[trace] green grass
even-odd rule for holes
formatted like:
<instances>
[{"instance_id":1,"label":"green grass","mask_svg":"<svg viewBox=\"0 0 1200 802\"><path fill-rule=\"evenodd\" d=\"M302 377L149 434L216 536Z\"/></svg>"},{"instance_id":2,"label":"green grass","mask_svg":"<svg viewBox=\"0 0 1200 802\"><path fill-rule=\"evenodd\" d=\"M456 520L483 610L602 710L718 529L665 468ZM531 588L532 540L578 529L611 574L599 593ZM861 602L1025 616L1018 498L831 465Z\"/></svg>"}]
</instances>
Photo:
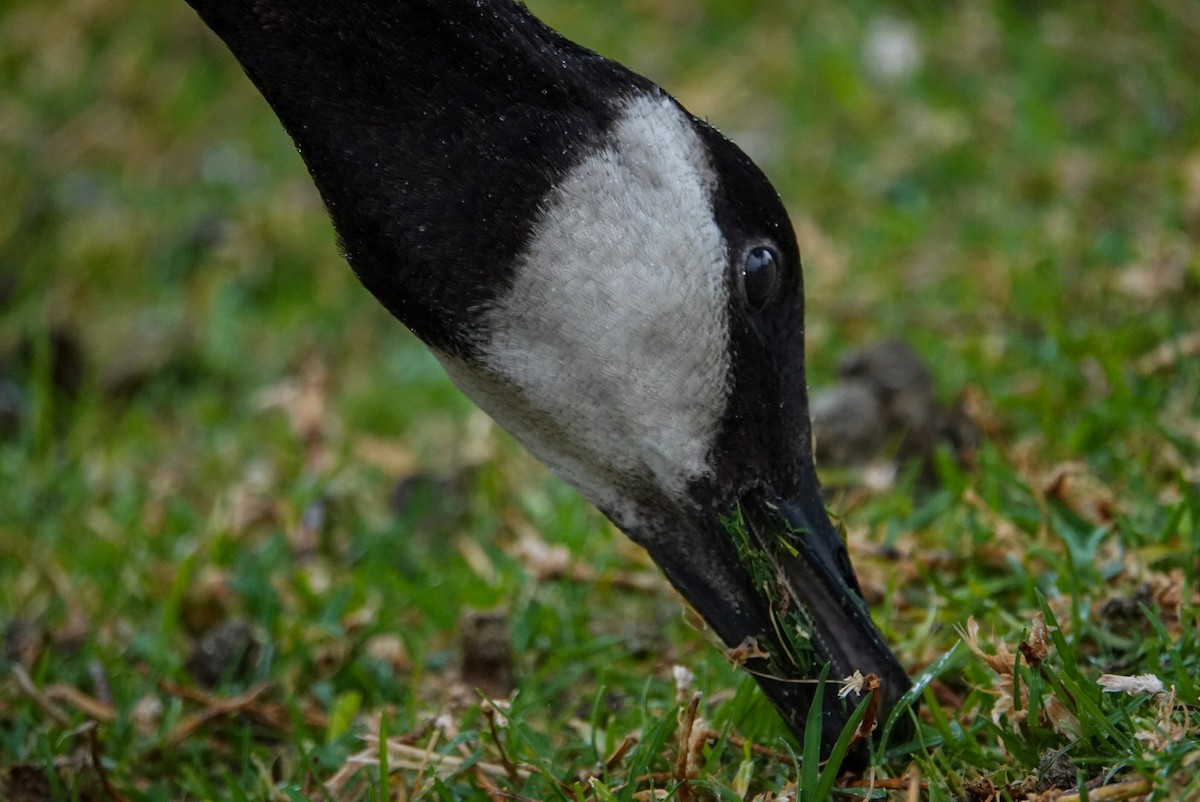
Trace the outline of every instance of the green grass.
<instances>
[{"instance_id":1,"label":"green grass","mask_svg":"<svg viewBox=\"0 0 1200 802\"><path fill-rule=\"evenodd\" d=\"M0 7L0 386L20 401L21 423L0 436L0 779L66 800L479 798L500 792L539 799L645 799L649 790L729 800L793 790L813 800L831 778L785 730L754 685L696 630L643 555L471 407L417 343L361 290L342 261L302 164L259 96L182 2L15 0ZM931 800L1021 798L1046 776L1065 784L1149 780L1154 800L1200 799L1200 686L1200 356L1188 342L1200 329L1200 17L1193 2L903 4L530 0L533 10L571 37L645 72L749 149L776 183L794 217L806 263L810 383L830 384L841 350L880 337L903 336L930 362L945 400L967 387L987 436L972 469L943 461L938 491L849 492L835 504L878 623L918 682L921 704L915 744L888 743L873 759L877 778L902 778L915 766ZM457 681L463 613L505 610L517 691L501 717ZM185 667L198 636L231 618L252 626L257 655L205 692ZM886 77L867 68L867 41L899 23L922 54L911 73ZM1101 692L1101 674L1156 674L1175 699ZM680 758L680 717L698 690L697 716L717 737ZM528 556L531 542L566 549L561 573ZM73 374L52 331L78 344L82 362ZM959 635L973 617L984 658ZM672 665L695 674L688 688L675 687ZM398 478L409 479L403 504L389 504Z\"/></svg>"}]
</instances>

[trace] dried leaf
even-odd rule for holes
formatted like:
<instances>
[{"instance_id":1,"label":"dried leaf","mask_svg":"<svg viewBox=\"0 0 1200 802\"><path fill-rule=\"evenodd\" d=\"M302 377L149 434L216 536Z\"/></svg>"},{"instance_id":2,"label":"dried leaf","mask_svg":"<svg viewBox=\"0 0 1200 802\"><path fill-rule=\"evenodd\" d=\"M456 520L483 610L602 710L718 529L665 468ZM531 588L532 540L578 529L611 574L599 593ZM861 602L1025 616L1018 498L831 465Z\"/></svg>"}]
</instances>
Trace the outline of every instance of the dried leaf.
<instances>
[{"instance_id":1,"label":"dried leaf","mask_svg":"<svg viewBox=\"0 0 1200 802\"><path fill-rule=\"evenodd\" d=\"M1050 636L1050 627L1046 624L1043 614L1039 611L1033 618L1028 639L1021 642L1021 651L1028 664L1035 667L1048 657L1053 651L1053 646Z\"/></svg>"},{"instance_id":2,"label":"dried leaf","mask_svg":"<svg viewBox=\"0 0 1200 802\"><path fill-rule=\"evenodd\" d=\"M1096 681L1106 693L1125 693L1131 695L1146 693L1154 695L1166 693L1166 691L1160 678L1152 674L1146 674L1131 676L1108 674L1104 674Z\"/></svg>"},{"instance_id":3,"label":"dried leaf","mask_svg":"<svg viewBox=\"0 0 1200 802\"><path fill-rule=\"evenodd\" d=\"M843 679L837 694L839 699L843 699L851 693L859 695L863 692L864 685L866 678L860 671L855 670L853 674Z\"/></svg>"},{"instance_id":4,"label":"dried leaf","mask_svg":"<svg viewBox=\"0 0 1200 802\"><path fill-rule=\"evenodd\" d=\"M744 640L735 648L726 650L726 656L734 665L739 666L754 658L769 659L770 655L759 647L756 637L750 636Z\"/></svg>"}]
</instances>

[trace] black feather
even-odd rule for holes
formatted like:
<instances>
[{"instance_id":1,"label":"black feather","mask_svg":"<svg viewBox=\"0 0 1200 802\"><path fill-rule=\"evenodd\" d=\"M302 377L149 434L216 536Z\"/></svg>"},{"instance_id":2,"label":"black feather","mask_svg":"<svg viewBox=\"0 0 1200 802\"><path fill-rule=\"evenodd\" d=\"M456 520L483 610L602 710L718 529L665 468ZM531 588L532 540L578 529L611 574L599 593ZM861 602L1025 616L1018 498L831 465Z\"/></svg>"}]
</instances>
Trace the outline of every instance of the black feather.
<instances>
[{"instance_id":1,"label":"black feather","mask_svg":"<svg viewBox=\"0 0 1200 802\"><path fill-rule=\"evenodd\" d=\"M328 208L348 260L367 289L427 343L452 352L469 351L481 309L507 288L513 262L528 239L538 206L550 188L604 136L622 98L636 92L659 91L649 81L561 37L511 0L188 0L206 23L224 40L292 136Z\"/></svg>"}]
</instances>

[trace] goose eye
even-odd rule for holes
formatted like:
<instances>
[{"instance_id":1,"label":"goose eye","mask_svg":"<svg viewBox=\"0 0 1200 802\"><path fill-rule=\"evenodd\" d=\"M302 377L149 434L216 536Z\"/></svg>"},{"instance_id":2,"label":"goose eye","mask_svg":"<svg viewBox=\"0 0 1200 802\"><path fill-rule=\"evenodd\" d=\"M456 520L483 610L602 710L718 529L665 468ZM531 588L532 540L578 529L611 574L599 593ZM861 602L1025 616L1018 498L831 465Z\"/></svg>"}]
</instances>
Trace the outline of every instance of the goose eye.
<instances>
[{"instance_id":1,"label":"goose eye","mask_svg":"<svg viewBox=\"0 0 1200 802\"><path fill-rule=\"evenodd\" d=\"M780 265L778 255L770 248L760 246L752 249L746 255L742 273L743 286L745 298L749 306L755 310L761 309L772 299L779 284Z\"/></svg>"}]
</instances>

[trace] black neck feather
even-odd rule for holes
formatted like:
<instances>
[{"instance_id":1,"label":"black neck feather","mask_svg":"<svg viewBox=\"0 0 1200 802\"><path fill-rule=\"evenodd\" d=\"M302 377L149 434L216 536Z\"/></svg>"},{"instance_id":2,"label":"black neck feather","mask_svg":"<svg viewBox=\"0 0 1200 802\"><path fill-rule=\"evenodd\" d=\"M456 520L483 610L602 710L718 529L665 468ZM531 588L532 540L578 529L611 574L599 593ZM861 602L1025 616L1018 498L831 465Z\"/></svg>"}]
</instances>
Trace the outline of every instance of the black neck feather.
<instances>
[{"instance_id":1,"label":"black neck feather","mask_svg":"<svg viewBox=\"0 0 1200 802\"><path fill-rule=\"evenodd\" d=\"M395 315L429 343L455 352L469 347L471 321L508 283L508 272L527 238L539 204L553 184L600 139L615 113L613 100L636 91L656 91L650 82L566 40L510 0L188 0L206 23L224 40L292 136L324 199L349 261L366 287Z\"/></svg>"}]
</instances>

